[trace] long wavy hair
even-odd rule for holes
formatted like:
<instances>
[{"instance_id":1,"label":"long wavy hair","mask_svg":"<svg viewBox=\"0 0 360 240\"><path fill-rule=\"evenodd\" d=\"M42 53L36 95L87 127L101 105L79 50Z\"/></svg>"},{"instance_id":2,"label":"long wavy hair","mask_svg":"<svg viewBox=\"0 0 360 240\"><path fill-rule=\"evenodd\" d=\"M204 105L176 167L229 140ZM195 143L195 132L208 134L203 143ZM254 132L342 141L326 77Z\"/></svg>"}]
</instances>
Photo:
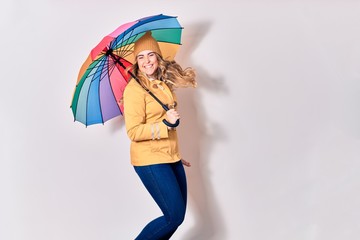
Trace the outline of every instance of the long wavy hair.
<instances>
[{"instance_id":1,"label":"long wavy hair","mask_svg":"<svg viewBox=\"0 0 360 240\"><path fill-rule=\"evenodd\" d=\"M195 87L197 86L196 78L196 74L194 69L189 67L184 69L174 60L171 61L163 59L159 54L155 53L158 61L159 65L154 77L157 79L162 81L168 85L170 89L178 88ZM146 79L139 69L137 61L129 70L136 76L144 83L146 82Z\"/></svg>"}]
</instances>

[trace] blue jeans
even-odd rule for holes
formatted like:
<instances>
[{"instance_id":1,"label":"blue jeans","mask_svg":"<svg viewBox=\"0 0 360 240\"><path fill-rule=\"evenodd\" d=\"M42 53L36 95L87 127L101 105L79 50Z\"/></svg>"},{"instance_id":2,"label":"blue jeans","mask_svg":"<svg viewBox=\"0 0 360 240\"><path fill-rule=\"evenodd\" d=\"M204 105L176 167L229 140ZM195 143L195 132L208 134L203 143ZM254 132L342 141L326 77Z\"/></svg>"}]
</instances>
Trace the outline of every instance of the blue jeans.
<instances>
[{"instance_id":1,"label":"blue jeans","mask_svg":"<svg viewBox=\"0 0 360 240\"><path fill-rule=\"evenodd\" d=\"M146 166L134 166L135 170L146 188L162 211L164 215L157 218L148 223L137 237L136 240L168 240L174 233L184 220L186 210L187 196L187 188L185 171L181 161L175 163L163 164L158 164Z\"/></svg>"}]
</instances>

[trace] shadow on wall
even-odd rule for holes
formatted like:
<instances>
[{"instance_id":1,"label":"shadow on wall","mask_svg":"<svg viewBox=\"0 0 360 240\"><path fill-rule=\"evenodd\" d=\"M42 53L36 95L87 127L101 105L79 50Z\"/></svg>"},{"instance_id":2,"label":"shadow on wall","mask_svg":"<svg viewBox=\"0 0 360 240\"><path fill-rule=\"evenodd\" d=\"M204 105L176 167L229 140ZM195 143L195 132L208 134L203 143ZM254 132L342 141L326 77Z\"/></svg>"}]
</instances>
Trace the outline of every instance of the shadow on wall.
<instances>
[{"instance_id":1,"label":"shadow on wall","mask_svg":"<svg viewBox=\"0 0 360 240\"><path fill-rule=\"evenodd\" d=\"M199 90L208 91L216 91L216 94L224 94L227 92L220 77L212 78L203 67L198 67L188 58L205 36L210 27L211 23L207 22L189 25L185 27L183 39L182 53L185 54L180 58L187 64L179 63L184 67L188 65L195 68L197 75L198 89L181 89L177 90L177 95L180 103L180 107L179 111L182 117L181 131L179 131L180 141L180 147L182 155L185 159L191 162L192 167L186 169L188 180L188 186L190 201L190 210L194 215L195 225L185 235L182 239L187 240L203 239L212 240L226 239L226 233L225 224L218 205L218 200L212 185L212 173L209 167L209 157L212 153L217 141L222 141L226 137L219 124L212 122L211 116L207 116L203 110L205 105L201 100ZM203 59L209 59L205 55ZM205 61L200 64L206 64Z\"/></svg>"}]
</instances>

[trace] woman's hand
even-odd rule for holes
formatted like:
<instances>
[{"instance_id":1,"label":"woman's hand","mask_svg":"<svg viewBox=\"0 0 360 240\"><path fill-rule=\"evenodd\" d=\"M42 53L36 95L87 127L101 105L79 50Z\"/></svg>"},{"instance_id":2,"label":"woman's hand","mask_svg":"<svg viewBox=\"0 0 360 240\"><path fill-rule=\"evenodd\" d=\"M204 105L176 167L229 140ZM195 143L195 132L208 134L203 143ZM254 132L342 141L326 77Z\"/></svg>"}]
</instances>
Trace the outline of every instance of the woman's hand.
<instances>
[{"instance_id":1,"label":"woman's hand","mask_svg":"<svg viewBox=\"0 0 360 240\"><path fill-rule=\"evenodd\" d=\"M183 159L181 160L183 165L187 167L191 167L191 163Z\"/></svg>"},{"instance_id":2,"label":"woman's hand","mask_svg":"<svg viewBox=\"0 0 360 240\"><path fill-rule=\"evenodd\" d=\"M169 123L173 124L177 123L176 122L180 117L178 113L175 109L171 109L167 111L166 114L166 118Z\"/></svg>"}]
</instances>

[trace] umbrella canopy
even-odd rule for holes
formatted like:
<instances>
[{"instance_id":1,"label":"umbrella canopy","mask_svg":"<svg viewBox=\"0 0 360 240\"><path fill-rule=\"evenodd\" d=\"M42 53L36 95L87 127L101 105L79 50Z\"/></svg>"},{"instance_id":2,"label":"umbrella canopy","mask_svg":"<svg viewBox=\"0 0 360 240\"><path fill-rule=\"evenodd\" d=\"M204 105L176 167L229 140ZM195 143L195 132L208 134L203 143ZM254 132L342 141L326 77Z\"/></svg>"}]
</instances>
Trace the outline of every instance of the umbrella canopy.
<instances>
[{"instance_id":1,"label":"umbrella canopy","mask_svg":"<svg viewBox=\"0 0 360 240\"><path fill-rule=\"evenodd\" d=\"M117 116L122 115L123 110L120 101L122 98L123 92L128 82L133 75L125 70L134 63L133 49L135 42L148 31L152 31L152 36L158 41L160 49L164 59L172 61L181 43L181 38L182 28L176 17L161 14L144 18L124 24L108 35L104 37L100 43L92 50L80 69L76 85L73 96L71 107L75 121L79 121L87 126L92 124L103 123Z\"/></svg>"}]
</instances>

